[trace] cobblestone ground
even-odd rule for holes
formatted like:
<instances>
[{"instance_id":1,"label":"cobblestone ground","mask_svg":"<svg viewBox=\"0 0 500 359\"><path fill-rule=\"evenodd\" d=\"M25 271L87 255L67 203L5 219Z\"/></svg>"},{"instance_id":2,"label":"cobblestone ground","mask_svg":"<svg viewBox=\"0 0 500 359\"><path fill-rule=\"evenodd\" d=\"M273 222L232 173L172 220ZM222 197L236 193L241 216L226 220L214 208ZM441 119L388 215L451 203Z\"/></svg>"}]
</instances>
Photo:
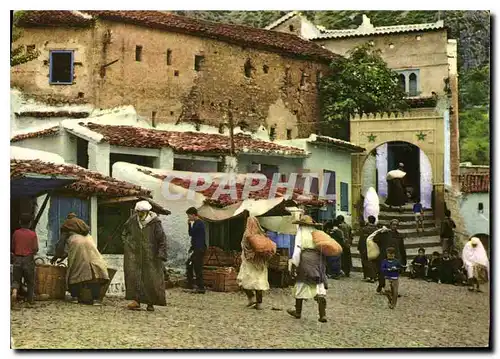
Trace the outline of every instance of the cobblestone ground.
<instances>
[{"instance_id":1,"label":"cobblestone ground","mask_svg":"<svg viewBox=\"0 0 500 359\"><path fill-rule=\"evenodd\" d=\"M225 293L209 292L204 295L185 293L180 288L167 291L168 307L157 307L155 312L139 311L127 311L124 307L127 302L122 299L105 298L104 307L97 307L59 302L37 302L35 308L11 312L11 330L14 348L249 348L368 348L391 347L483 347L488 345L489 335L489 292L485 285L483 293L470 293L466 288L406 279L400 279L400 297L396 309L390 310L385 296L375 294L375 285L362 282L358 273L354 277L331 281L328 293L327 324L317 322L317 304L312 301L304 303L303 318L297 321L284 311L293 306L294 300L291 295L291 289L273 289L264 298L264 310L260 311L245 308L246 297L241 293ZM474 330L470 331L470 323L474 323Z\"/></svg>"}]
</instances>

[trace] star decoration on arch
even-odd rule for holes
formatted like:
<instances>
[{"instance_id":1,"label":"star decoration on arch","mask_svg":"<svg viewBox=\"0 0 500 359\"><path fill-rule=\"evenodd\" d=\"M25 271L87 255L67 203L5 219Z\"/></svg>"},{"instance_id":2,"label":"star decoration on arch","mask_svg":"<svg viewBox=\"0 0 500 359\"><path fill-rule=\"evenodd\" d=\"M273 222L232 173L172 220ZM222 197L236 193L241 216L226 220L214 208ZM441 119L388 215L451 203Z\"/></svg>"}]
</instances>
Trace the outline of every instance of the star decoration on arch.
<instances>
[{"instance_id":1,"label":"star decoration on arch","mask_svg":"<svg viewBox=\"0 0 500 359\"><path fill-rule=\"evenodd\" d=\"M368 137L368 141L371 142L375 142L377 136L375 136L372 132L371 134L366 137Z\"/></svg>"},{"instance_id":2,"label":"star decoration on arch","mask_svg":"<svg viewBox=\"0 0 500 359\"><path fill-rule=\"evenodd\" d=\"M426 134L421 131L419 131L421 132L417 134L417 137L419 141L424 141L426 136Z\"/></svg>"}]
</instances>

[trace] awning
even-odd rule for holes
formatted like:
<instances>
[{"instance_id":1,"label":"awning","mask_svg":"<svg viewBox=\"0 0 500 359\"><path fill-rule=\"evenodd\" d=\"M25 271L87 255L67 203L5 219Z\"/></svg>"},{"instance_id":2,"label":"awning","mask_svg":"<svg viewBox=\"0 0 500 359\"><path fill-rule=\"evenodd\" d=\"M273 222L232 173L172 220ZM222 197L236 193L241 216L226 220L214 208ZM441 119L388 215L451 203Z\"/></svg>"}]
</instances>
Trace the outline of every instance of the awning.
<instances>
[{"instance_id":1,"label":"awning","mask_svg":"<svg viewBox=\"0 0 500 359\"><path fill-rule=\"evenodd\" d=\"M268 215L277 216L290 216L291 214L286 208L291 202L282 197L279 198L276 198L264 200L259 200L249 199L221 208L214 207L207 204L202 205L198 210L198 215L203 219L207 221L214 222L221 221L242 216L247 210L250 215L255 217Z\"/></svg>"},{"instance_id":2,"label":"awning","mask_svg":"<svg viewBox=\"0 0 500 359\"><path fill-rule=\"evenodd\" d=\"M75 177L60 175L50 175L32 174L28 173L10 180L11 186L11 198L30 197L37 197L51 191L65 186L77 181L78 179Z\"/></svg>"},{"instance_id":3,"label":"awning","mask_svg":"<svg viewBox=\"0 0 500 359\"><path fill-rule=\"evenodd\" d=\"M152 206L152 211L157 214L164 215L170 215L172 211L170 211L151 199L146 197L140 196L131 196L127 197L124 197L112 199L107 199L97 202L102 205L110 204L127 203L131 203L135 204L136 202L145 200L149 202Z\"/></svg>"}]
</instances>

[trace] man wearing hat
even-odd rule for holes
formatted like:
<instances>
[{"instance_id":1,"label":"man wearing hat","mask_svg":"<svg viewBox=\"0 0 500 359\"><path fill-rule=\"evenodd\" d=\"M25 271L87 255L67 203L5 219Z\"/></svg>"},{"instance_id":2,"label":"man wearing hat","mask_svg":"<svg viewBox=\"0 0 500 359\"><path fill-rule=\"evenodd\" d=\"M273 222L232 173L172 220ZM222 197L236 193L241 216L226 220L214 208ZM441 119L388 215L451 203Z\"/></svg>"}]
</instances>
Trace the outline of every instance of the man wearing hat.
<instances>
[{"instance_id":1,"label":"man wearing hat","mask_svg":"<svg viewBox=\"0 0 500 359\"><path fill-rule=\"evenodd\" d=\"M164 264L163 263L166 259L166 236L163 229L162 224L157 214L151 211L152 207L148 201L139 201L135 207L135 212L125 224L122 236L124 244L124 270L126 293L126 298L133 301L128 304L127 308L133 310L140 309L140 303L146 303L148 311L154 311L154 305L166 306L164 271Z\"/></svg>"},{"instance_id":2,"label":"man wearing hat","mask_svg":"<svg viewBox=\"0 0 500 359\"><path fill-rule=\"evenodd\" d=\"M306 215L301 218L301 220L292 223L298 224L297 234L295 240L295 246L292 259L289 262L289 267L292 272L296 268L296 283L293 291L296 301L294 310L287 310L288 314L298 319L301 318L303 300L312 299L318 301L319 321L323 323L327 322L326 315L326 291L327 287L326 268L326 259L316 247L312 237L312 232L322 225L315 223L311 217Z\"/></svg>"}]
</instances>

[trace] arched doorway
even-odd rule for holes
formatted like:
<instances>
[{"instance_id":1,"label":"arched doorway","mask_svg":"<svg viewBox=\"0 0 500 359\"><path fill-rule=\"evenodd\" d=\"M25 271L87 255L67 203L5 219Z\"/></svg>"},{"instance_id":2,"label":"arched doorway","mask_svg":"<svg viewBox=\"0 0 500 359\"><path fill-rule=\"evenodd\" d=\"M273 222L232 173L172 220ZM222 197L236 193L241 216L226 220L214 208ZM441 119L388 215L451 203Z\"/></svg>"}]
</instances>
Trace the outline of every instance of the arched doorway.
<instances>
[{"instance_id":1,"label":"arched doorway","mask_svg":"<svg viewBox=\"0 0 500 359\"><path fill-rule=\"evenodd\" d=\"M413 203L420 200L424 208L432 208L432 200L433 182L432 167L428 156L417 146L411 143L403 141L390 141L379 145L375 148L367 155L363 164L361 178L361 193L364 196L369 187L374 187L381 198L384 199L387 197L387 185L386 176L389 171L397 168L399 163L403 163L406 174L405 184L408 195L409 202Z\"/></svg>"}]
</instances>

